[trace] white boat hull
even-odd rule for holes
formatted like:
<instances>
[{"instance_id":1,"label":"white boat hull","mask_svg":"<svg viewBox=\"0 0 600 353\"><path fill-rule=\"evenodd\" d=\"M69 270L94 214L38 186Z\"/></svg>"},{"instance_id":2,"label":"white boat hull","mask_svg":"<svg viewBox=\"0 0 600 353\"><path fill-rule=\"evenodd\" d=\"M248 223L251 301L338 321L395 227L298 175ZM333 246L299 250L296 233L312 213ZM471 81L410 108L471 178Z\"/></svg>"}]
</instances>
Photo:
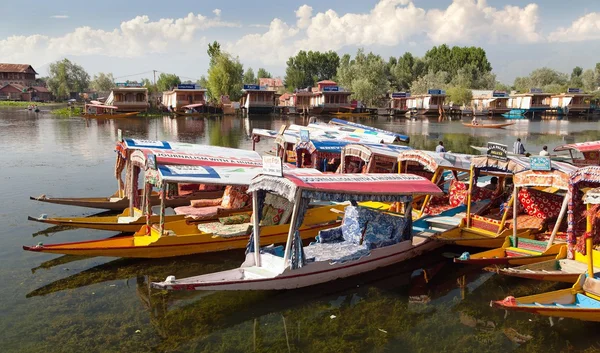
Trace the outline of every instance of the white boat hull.
<instances>
[{"instance_id":1,"label":"white boat hull","mask_svg":"<svg viewBox=\"0 0 600 353\"><path fill-rule=\"evenodd\" d=\"M241 267L236 269L171 281L167 281L151 284L155 288L171 290L273 290L294 289L328 282L357 275L405 261L441 246L441 243L428 238L406 241L382 248L371 250L370 254L357 260L332 264L328 261L323 261L308 263L304 267L293 270L288 269L279 274L275 272L275 268L282 268L283 258L268 254L261 254L261 260L264 267L254 266L254 253L248 254L246 262Z\"/></svg>"}]
</instances>

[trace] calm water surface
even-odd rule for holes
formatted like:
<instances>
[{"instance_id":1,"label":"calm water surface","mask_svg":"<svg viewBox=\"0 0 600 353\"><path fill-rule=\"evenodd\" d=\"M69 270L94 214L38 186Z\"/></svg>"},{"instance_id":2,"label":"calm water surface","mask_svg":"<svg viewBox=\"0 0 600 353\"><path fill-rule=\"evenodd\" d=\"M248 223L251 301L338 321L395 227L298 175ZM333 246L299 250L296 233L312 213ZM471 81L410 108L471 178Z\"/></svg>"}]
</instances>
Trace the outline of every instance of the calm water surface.
<instances>
[{"instance_id":1,"label":"calm water surface","mask_svg":"<svg viewBox=\"0 0 600 353\"><path fill-rule=\"evenodd\" d=\"M116 188L113 172L115 158L114 143L119 127L127 137L159 139L245 148L251 148L250 131L254 128L276 128L292 120L276 116L205 118L139 118L114 121L54 117L44 112L37 114L18 109L0 109L1 182L0 239L0 351L5 352L330 352L423 352L442 351L465 352L523 352L594 351L600 348L599 325L571 320L554 320L523 314L508 314L488 307L490 300L503 298L508 294L525 295L561 288L561 285L506 278L453 264L448 257L462 249L444 249L408 263L353 279L292 292L196 292L166 293L148 289L149 280L161 280L171 274L182 277L238 267L243 258L244 250L160 260L130 260L98 257L88 258L23 252L21 245L97 239L116 235L109 232L89 230L61 230L25 220L27 215L91 215L98 211L73 207L65 207L30 201L28 196L109 196ZM450 151L471 153L469 145L484 145L488 140L510 145L520 136L528 150L537 153L542 145L554 146L568 142L600 139L599 124L596 120L517 121L516 125L506 130L466 129L457 121L410 121L381 117L359 121L381 128L409 134L414 147L433 148L441 138ZM258 147L264 152L272 147L264 140ZM425 282L423 268L428 272L429 283ZM296 123L306 124L301 118L291 119Z\"/></svg>"}]
</instances>

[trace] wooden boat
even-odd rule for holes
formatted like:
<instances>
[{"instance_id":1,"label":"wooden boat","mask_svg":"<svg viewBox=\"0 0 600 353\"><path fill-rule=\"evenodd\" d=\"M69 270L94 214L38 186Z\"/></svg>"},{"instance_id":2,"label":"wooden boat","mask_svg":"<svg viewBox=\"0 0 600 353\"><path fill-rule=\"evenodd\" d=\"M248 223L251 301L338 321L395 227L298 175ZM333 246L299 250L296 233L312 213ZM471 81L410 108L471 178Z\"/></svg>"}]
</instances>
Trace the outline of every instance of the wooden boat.
<instances>
[{"instance_id":1,"label":"wooden boat","mask_svg":"<svg viewBox=\"0 0 600 353\"><path fill-rule=\"evenodd\" d=\"M262 229L257 226L249 244L245 261L240 268L209 274L181 279L169 276L165 281L151 284L156 288L176 290L267 290L290 289L310 286L356 275L403 261L439 246L429 239L430 232L423 232L413 236L409 221L405 217L354 206L346 207L342 226L320 232L316 242L304 247L298 237L297 226L304 219L303 209L310 199L317 198L335 201L359 201L366 200L403 202L409 210L413 195L424 194L440 194L441 190L434 184L422 177L412 175L350 174L294 176L287 174L280 177L263 175L254 179L249 189L254 195L253 200L258 200L259 193L274 193L295 204L285 248L260 248ZM258 202L253 201L255 213L260 206ZM254 224L258 225L258 217L254 217Z\"/></svg>"},{"instance_id":2,"label":"wooden boat","mask_svg":"<svg viewBox=\"0 0 600 353\"><path fill-rule=\"evenodd\" d=\"M161 210L158 216L158 225L149 223L155 218L145 218L146 223L132 236L60 244L28 246L23 246L24 250L74 255L126 257L147 257L151 258L176 256L241 248L246 245L251 227L250 223L227 225L218 222L206 223L185 219L166 223L165 206L161 202ZM234 166L230 167L172 166L159 165L155 173L146 172L146 181L156 183L165 191L167 183L225 184L246 186L251 177L257 175L260 168L255 167L245 168ZM319 230L329 228L339 222L337 213L330 210L334 208L340 209L344 206L329 206L314 207L308 210L305 225L300 230L306 238L314 237ZM281 211L279 224L264 226L265 241L273 243L284 242L289 225L284 223L286 217L291 216L291 206L288 213ZM314 174L318 171L297 169L289 172L293 174Z\"/></svg>"},{"instance_id":3,"label":"wooden boat","mask_svg":"<svg viewBox=\"0 0 600 353\"><path fill-rule=\"evenodd\" d=\"M367 116L374 115L373 113L369 112L330 112L331 115L340 116L346 116L350 117L355 116Z\"/></svg>"},{"instance_id":4,"label":"wooden boat","mask_svg":"<svg viewBox=\"0 0 600 353\"><path fill-rule=\"evenodd\" d=\"M490 302L492 306L506 310L525 312L546 316L577 319L587 321L600 321L600 280L589 276L586 274L581 274L572 288L517 298L511 296L507 297L503 300Z\"/></svg>"},{"instance_id":5,"label":"wooden boat","mask_svg":"<svg viewBox=\"0 0 600 353\"><path fill-rule=\"evenodd\" d=\"M137 115L141 113L139 112L129 112L127 113L122 113L116 114L118 113L112 114L82 114L82 117L88 118L105 119L110 119L123 118L132 117Z\"/></svg>"},{"instance_id":6,"label":"wooden boat","mask_svg":"<svg viewBox=\"0 0 600 353\"><path fill-rule=\"evenodd\" d=\"M595 276L600 273L600 269L593 267L593 262L600 263L600 251L591 249L591 245L589 250L592 254L587 256L575 251L574 259L570 259L550 260L531 265L527 265L506 269L500 270L501 274L517 277L540 280L573 283L579 278L579 276L587 271L592 272ZM586 191L583 200L589 209L586 215L586 232L591 233L594 224L595 212L590 212L591 206L600 204L600 187Z\"/></svg>"},{"instance_id":7,"label":"wooden boat","mask_svg":"<svg viewBox=\"0 0 600 353\"><path fill-rule=\"evenodd\" d=\"M118 108L117 106L110 106L102 104L96 104L98 103L85 104L82 116L86 118L98 118L100 119L105 118L109 119L120 118L124 118L134 116L141 112L115 113Z\"/></svg>"},{"instance_id":8,"label":"wooden boat","mask_svg":"<svg viewBox=\"0 0 600 353\"><path fill-rule=\"evenodd\" d=\"M70 198L58 198L48 197L44 195L29 198L32 200L55 204L91 208L111 210L118 211L122 211L130 205L129 198L125 197L119 197L117 192L109 197L92 197ZM199 192L192 195L168 199L165 199L166 207L176 207L188 205L191 199L217 198L221 196L222 192L207 191L209 192ZM160 199L157 193L153 193L150 197L150 201L151 205L156 205L160 204ZM137 199L141 201L141 197Z\"/></svg>"},{"instance_id":9,"label":"wooden boat","mask_svg":"<svg viewBox=\"0 0 600 353\"><path fill-rule=\"evenodd\" d=\"M196 103L194 104L190 104L180 107L185 110L184 111L180 111L174 110L173 111L174 114L180 116L193 117L197 117L202 115L205 113L198 111L195 110L198 108L202 108L206 104L202 103ZM193 110L193 112L187 112L185 111L189 109Z\"/></svg>"},{"instance_id":10,"label":"wooden boat","mask_svg":"<svg viewBox=\"0 0 600 353\"><path fill-rule=\"evenodd\" d=\"M590 141L586 142L562 145L554 148L554 152L569 151L570 162L575 165L580 167L587 166L600 165L600 141Z\"/></svg>"},{"instance_id":11,"label":"wooden boat","mask_svg":"<svg viewBox=\"0 0 600 353\"><path fill-rule=\"evenodd\" d=\"M511 237L506 237L502 247L474 254L464 253L459 257L454 259L454 263L459 263L482 266L497 265L522 265L535 263L551 259L561 259L566 257L566 244L553 244L547 249L547 242L523 238L518 238L516 245Z\"/></svg>"},{"instance_id":12,"label":"wooden boat","mask_svg":"<svg viewBox=\"0 0 600 353\"><path fill-rule=\"evenodd\" d=\"M482 210L473 211L473 201L477 199L492 199L490 203L497 203L502 195L494 195L498 190L492 192L474 186L478 183L475 178L476 175L493 175L499 178L499 185L503 185L504 179L510 175L529 168L529 159L509 156L505 162L486 156L473 156L471 159L470 176L467 190L456 191L458 196L466 192L466 198L464 202L467 206L466 221L464 225L435 236L436 240L444 243L471 247L498 248L502 246L507 236L514 232L506 228L506 221L508 216L507 207L501 212L502 218L498 220L485 216ZM527 238L531 238L532 229L526 228L521 229L517 228L517 236ZM486 194L491 192L492 196ZM511 198L509 205L513 202Z\"/></svg>"},{"instance_id":13,"label":"wooden boat","mask_svg":"<svg viewBox=\"0 0 600 353\"><path fill-rule=\"evenodd\" d=\"M492 128L496 129L503 128L516 124L513 122L509 123L505 123L491 124L478 124L466 123L462 123L462 125L473 128Z\"/></svg>"}]
</instances>

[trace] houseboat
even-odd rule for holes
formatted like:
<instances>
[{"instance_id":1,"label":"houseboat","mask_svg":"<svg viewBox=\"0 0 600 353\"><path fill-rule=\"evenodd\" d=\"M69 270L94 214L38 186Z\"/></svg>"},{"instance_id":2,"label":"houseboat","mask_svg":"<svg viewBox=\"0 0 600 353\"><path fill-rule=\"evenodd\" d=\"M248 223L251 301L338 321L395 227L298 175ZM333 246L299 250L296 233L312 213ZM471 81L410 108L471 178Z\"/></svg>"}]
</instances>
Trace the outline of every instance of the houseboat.
<instances>
[{"instance_id":1,"label":"houseboat","mask_svg":"<svg viewBox=\"0 0 600 353\"><path fill-rule=\"evenodd\" d=\"M389 115L401 115L405 114L408 110L407 104L407 100L410 96L410 93L406 92L393 92L390 97L389 104Z\"/></svg>"},{"instance_id":2,"label":"houseboat","mask_svg":"<svg viewBox=\"0 0 600 353\"><path fill-rule=\"evenodd\" d=\"M426 94L417 95L408 97L406 100L407 109L410 111L415 111L419 115L437 115L441 112L439 111L448 109L448 106L444 105L446 94L444 90L438 89L429 89Z\"/></svg>"},{"instance_id":3,"label":"houseboat","mask_svg":"<svg viewBox=\"0 0 600 353\"><path fill-rule=\"evenodd\" d=\"M549 112L559 115L576 115L588 113L591 109L591 104L589 99L593 95L583 93L583 90L579 88L568 88L567 92L556 95L553 95L549 98L550 108Z\"/></svg>"},{"instance_id":4,"label":"houseboat","mask_svg":"<svg viewBox=\"0 0 600 353\"><path fill-rule=\"evenodd\" d=\"M110 94L106 100L104 105L116 106L118 112L143 112L147 111L149 107L148 96L148 92L147 88L143 87L141 83L133 82L128 82L124 83L116 83L117 87L113 88Z\"/></svg>"},{"instance_id":5,"label":"houseboat","mask_svg":"<svg viewBox=\"0 0 600 353\"><path fill-rule=\"evenodd\" d=\"M536 88L532 88L529 93L523 93L511 95L507 105L511 108L509 115L516 115L517 112L522 115L544 114L550 107L547 100L552 94L547 93L543 93L541 89Z\"/></svg>"},{"instance_id":6,"label":"houseboat","mask_svg":"<svg viewBox=\"0 0 600 353\"><path fill-rule=\"evenodd\" d=\"M472 90L472 95L471 106L475 115L500 115L508 112L511 110L507 104L510 98L508 93L504 91L488 90Z\"/></svg>"},{"instance_id":7,"label":"houseboat","mask_svg":"<svg viewBox=\"0 0 600 353\"><path fill-rule=\"evenodd\" d=\"M306 90L297 90L290 98L290 105L295 113L306 115L311 111L311 100L314 95L312 91Z\"/></svg>"},{"instance_id":8,"label":"houseboat","mask_svg":"<svg viewBox=\"0 0 600 353\"><path fill-rule=\"evenodd\" d=\"M179 84L178 86L170 91L163 92L162 97L162 104L166 107L170 107L174 110L181 110L183 106L193 105L197 105L196 111L204 111L207 109L206 104L206 95L207 89L202 88L195 84Z\"/></svg>"},{"instance_id":9,"label":"houseboat","mask_svg":"<svg viewBox=\"0 0 600 353\"><path fill-rule=\"evenodd\" d=\"M268 89L267 88L252 84L244 84L242 92L242 101L241 105L243 110L244 108L248 114L267 114L273 112L275 104L275 99L276 91Z\"/></svg>"},{"instance_id":10,"label":"houseboat","mask_svg":"<svg viewBox=\"0 0 600 353\"><path fill-rule=\"evenodd\" d=\"M355 108L351 106L350 97L353 93L341 87L339 87L335 81L328 80L318 81L316 89L313 88L312 96L310 96L311 108L311 113L315 114L339 112L351 112Z\"/></svg>"}]
</instances>

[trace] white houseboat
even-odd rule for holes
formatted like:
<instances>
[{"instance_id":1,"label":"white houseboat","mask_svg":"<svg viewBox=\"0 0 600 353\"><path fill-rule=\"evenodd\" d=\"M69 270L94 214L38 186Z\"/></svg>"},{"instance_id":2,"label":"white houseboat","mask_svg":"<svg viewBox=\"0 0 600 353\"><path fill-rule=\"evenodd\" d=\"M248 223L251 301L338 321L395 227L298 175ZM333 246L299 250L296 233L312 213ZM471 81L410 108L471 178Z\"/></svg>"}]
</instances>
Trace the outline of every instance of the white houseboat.
<instances>
[{"instance_id":1,"label":"white houseboat","mask_svg":"<svg viewBox=\"0 0 600 353\"><path fill-rule=\"evenodd\" d=\"M180 84L175 88L171 89L173 90L163 92L162 97L162 104L167 107L170 107L174 110L179 110L184 106L193 105L197 105L196 111L200 111L206 109L206 95L207 89L204 89L195 84Z\"/></svg>"},{"instance_id":2,"label":"white houseboat","mask_svg":"<svg viewBox=\"0 0 600 353\"><path fill-rule=\"evenodd\" d=\"M241 108L250 114L267 114L274 111L276 91L254 84L244 84L242 91L242 97Z\"/></svg>"},{"instance_id":3,"label":"white houseboat","mask_svg":"<svg viewBox=\"0 0 600 353\"><path fill-rule=\"evenodd\" d=\"M335 81L328 80L318 81L316 91L314 88L311 96L310 95L311 109L311 113L315 114L337 112L348 112L354 109L351 105L350 97L353 93L341 87L339 87Z\"/></svg>"},{"instance_id":4,"label":"white houseboat","mask_svg":"<svg viewBox=\"0 0 600 353\"><path fill-rule=\"evenodd\" d=\"M429 89L427 94L416 95L408 97L406 101L407 109L411 111L416 111L417 114L422 115L436 115L440 113L440 108L444 110L448 109L448 106L444 105L445 101L446 95L445 91L440 89Z\"/></svg>"},{"instance_id":5,"label":"white houseboat","mask_svg":"<svg viewBox=\"0 0 600 353\"><path fill-rule=\"evenodd\" d=\"M410 96L410 93L406 92L392 92L389 103L389 111L390 115L404 114L408 111L407 100Z\"/></svg>"},{"instance_id":6,"label":"white houseboat","mask_svg":"<svg viewBox=\"0 0 600 353\"><path fill-rule=\"evenodd\" d=\"M143 87L141 83L133 82L127 82L125 83L116 83L116 87L112 89L104 104L110 106L115 106L119 112L138 112L147 111L149 107L148 96L148 92L147 88Z\"/></svg>"},{"instance_id":7,"label":"white houseboat","mask_svg":"<svg viewBox=\"0 0 600 353\"><path fill-rule=\"evenodd\" d=\"M497 115L509 112L512 109L507 105L510 98L508 93L504 91L488 90L472 90L472 97L471 104L474 114L482 114Z\"/></svg>"},{"instance_id":8,"label":"white houseboat","mask_svg":"<svg viewBox=\"0 0 600 353\"><path fill-rule=\"evenodd\" d=\"M568 88L567 93L563 93L556 95L552 95L550 98L550 111L559 115L576 115L586 113L591 110L591 104L588 99L593 95L583 93L583 90L579 88Z\"/></svg>"}]
</instances>

